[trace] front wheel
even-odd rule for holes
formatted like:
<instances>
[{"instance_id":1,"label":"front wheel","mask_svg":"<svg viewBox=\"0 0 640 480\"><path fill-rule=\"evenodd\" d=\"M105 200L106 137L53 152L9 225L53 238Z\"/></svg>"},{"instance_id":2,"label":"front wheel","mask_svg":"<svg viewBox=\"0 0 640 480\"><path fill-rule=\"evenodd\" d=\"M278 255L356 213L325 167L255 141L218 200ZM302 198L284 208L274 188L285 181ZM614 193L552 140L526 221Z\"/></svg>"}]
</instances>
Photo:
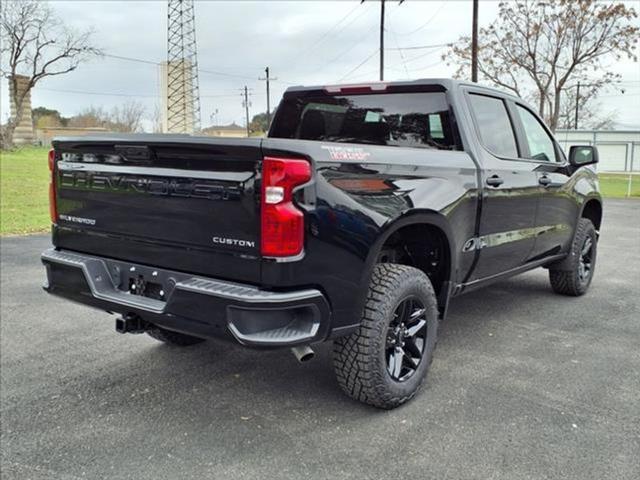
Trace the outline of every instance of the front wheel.
<instances>
[{"instance_id":1,"label":"front wheel","mask_svg":"<svg viewBox=\"0 0 640 480\"><path fill-rule=\"evenodd\" d=\"M595 228L590 220L585 218L581 218L578 223L576 233L569 256L561 263L559 268L549 267L549 275L551 286L556 293L571 296L579 296L585 294L589 287L593 278L595 269L597 249L597 236Z\"/></svg>"},{"instance_id":2,"label":"front wheel","mask_svg":"<svg viewBox=\"0 0 640 480\"><path fill-rule=\"evenodd\" d=\"M380 408L391 409L403 404L414 396L424 381L431 362L437 339L438 321L437 299L429 278L421 271L409 266L385 263L376 265L373 271L360 327L351 335L337 339L334 343L334 367L340 387L350 396L360 401Z\"/></svg>"}]
</instances>

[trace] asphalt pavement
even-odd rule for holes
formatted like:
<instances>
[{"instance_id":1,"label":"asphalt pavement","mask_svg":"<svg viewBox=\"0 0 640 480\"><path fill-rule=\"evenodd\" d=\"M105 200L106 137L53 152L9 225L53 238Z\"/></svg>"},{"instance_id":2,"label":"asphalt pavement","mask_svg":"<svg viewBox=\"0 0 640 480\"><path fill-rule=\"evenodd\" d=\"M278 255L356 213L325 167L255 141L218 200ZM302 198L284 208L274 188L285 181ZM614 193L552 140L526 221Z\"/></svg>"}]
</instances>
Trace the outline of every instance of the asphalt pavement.
<instances>
[{"instance_id":1,"label":"asphalt pavement","mask_svg":"<svg viewBox=\"0 0 640 480\"><path fill-rule=\"evenodd\" d=\"M448 321L442 325L438 347L426 384L413 402L393 411L382 411L357 403L342 394L333 376L329 344L319 346L315 360L299 365L288 351L259 352L216 341L182 349L165 346L146 336L115 334L113 316L46 295L40 287L44 274L38 255L49 245L48 235L2 238L0 327L1 479L301 479L305 478L334 479L635 479L640 478L640 201L606 201L596 276L588 294L581 298L560 297L551 291L545 270L540 269L453 300Z\"/></svg>"}]
</instances>

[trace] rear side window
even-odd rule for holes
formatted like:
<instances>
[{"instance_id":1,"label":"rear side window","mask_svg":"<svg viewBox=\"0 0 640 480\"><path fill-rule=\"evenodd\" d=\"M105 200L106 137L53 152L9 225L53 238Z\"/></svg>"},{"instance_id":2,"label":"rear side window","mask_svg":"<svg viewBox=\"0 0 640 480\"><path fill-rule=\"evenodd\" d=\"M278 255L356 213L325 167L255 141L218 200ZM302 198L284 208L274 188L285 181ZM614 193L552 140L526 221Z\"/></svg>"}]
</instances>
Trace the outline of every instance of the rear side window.
<instances>
[{"instance_id":1,"label":"rear side window","mask_svg":"<svg viewBox=\"0 0 640 480\"><path fill-rule=\"evenodd\" d=\"M446 97L443 92L426 92L424 93L394 93L351 95L331 95L303 96L284 99L278 108L278 112L270 132L270 137L395 146L452 150L458 149Z\"/></svg>"},{"instance_id":2,"label":"rear side window","mask_svg":"<svg viewBox=\"0 0 640 480\"><path fill-rule=\"evenodd\" d=\"M475 94L470 94L471 105L477 124L481 139L485 147L497 156L514 158L518 157L515 135L504 102L500 99L488 96Z\"/></svg>"},{"instance_id":3,"label":"rear side window","mask_svg":"<svg viewBox=\"0 0 640 480\"><path fill-rule=\"evenodd\" d=\"M529 158L539 161L556 161L557 159L553 140L537 118L527 109L517 104L517 110L520 117L526 138L529 150Z\"/></svg>"}]
</instances>

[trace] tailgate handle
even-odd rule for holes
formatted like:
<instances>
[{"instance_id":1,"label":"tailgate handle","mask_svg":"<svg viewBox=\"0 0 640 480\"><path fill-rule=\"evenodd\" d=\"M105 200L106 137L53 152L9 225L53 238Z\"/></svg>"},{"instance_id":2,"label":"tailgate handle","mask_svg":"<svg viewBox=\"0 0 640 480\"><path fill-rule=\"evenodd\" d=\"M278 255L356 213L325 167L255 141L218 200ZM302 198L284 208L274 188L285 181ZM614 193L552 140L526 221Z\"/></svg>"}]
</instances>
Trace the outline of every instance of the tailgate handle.
<instances>
[{"instance_id":1,"label":"tailgate handle","mask_svg":"<svg viewBox=\"0 0 640 480\"><path fill-rule=\"evenodd\" d=\"M128 162L147 162L151 160L152 153L148 146L144 145L115 145L115 150L121 157L123 161Z\"/></svg>"}]
</instances>

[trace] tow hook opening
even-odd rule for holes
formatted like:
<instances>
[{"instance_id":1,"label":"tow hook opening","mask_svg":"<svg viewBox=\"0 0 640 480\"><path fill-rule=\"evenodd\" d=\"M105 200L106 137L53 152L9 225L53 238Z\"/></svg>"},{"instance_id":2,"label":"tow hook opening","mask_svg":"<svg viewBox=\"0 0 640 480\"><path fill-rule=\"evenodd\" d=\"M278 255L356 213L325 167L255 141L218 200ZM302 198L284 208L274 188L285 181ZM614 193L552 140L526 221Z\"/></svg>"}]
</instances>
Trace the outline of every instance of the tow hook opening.
<instances>
[{"instance_id":1,"label":"tow hook opening","mask_svg":"<svg viewBox=\"0 0 640 480\"><path fill-rule=\"evenodd\" d=\"M150 327L149 323L144 320L138 315L130 313L124 315L120 318L116 319L115 328L117 332L123 334L127 333L136 334L141 334L147 331Z\"/></svg>"}]
</instances>

